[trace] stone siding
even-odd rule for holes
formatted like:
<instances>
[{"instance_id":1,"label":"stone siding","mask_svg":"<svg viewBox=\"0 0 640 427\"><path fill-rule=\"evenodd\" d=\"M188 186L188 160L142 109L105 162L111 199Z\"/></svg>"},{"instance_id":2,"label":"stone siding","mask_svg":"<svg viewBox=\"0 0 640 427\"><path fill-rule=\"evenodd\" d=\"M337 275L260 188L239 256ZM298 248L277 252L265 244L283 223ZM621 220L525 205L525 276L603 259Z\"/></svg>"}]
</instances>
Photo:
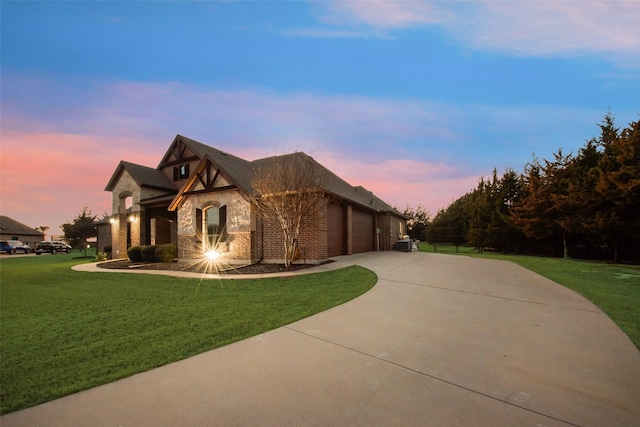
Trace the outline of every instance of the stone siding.
<instances>
[{"instance_id":1,"label":"stone siding","mask_svg":"<svg viewBox=\"0 0 640 427\"><path fill-rule=\"evenodd\" d=\"M203 241L199 234L203 224L198 224L197 212L198 208L203 211L212 206L220 207L227 206L226 240L220 244L223 254L223 260L231 264L240 264L258 261L252 250L252 242L255 238L256 222L252 217L252 206L237 190L226 191L193 195L186 199L178 211L178 255L180 260L191 260L203 258L205 249Z\"/></svg>"}]
</instances>

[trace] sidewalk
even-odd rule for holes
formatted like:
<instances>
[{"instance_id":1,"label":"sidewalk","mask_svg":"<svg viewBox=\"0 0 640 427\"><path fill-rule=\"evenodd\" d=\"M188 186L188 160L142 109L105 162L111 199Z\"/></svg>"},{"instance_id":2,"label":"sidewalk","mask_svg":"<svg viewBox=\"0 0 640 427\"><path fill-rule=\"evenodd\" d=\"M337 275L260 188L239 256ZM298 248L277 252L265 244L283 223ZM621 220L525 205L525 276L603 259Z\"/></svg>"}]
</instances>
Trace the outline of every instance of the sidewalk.
<instances>
[{"instance_id":1,"label":"sidewalk","mask_svg":"<svg viewBox=\"0 0 640 427\"><path fill-rule=\"evenodd\" d=\"M512 263L436 254L384 252L337 258L341 264L359 264L374 271L380 280L371 291L347 303L292 324L176 363L2 417L1 426L477 426L640 426L640 352L604 313L580 295Z\"/></svg>"}]
</instances>

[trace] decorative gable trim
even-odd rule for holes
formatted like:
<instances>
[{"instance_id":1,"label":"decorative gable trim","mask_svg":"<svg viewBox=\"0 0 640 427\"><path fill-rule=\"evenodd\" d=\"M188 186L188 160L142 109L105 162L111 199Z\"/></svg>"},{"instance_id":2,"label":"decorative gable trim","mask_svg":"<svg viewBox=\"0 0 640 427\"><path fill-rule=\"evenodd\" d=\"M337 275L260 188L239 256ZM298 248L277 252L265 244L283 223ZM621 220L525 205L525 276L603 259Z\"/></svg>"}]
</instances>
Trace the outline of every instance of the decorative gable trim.
<instances>
[{"instance_id":1,"label":"decorative gable trim","mask_svg":"<svg viewBox=\"0 0 640 427\"><path fill-rule=\"evenodd\" d=\"M177 210L188 196L206 193L211 193L239 189L238 185L233 182L222 169L217 166L211 159L205 157L198 166L192 176L180 190L169 206L168 210L173 211Z\"/></svg>"},{"instance_id":2,"label":"decorative gable trim","mask_svg":"<svg viewBox=\"0 0 640 427\"><path fill-rule=\"evenodd\" d=\"M157 169L162 169L173 166L179 167L179 166L195 160L200 160L200 157L191 150L186 142L182 139L181 135L177 135L161 161Z\"/></svg>"},{"instance_id":3,"label":"decorative gable trim","mask_svg":"<svg viewBox=\"0 0 640 427\"><path fill-rule=\"evenodd\" d=\"M220 174L220 169L214 168L211 161L207 160L205 164L204 168L195 174L198 182L200 183L204 191L212 190L215 186L216 181Z\"/></svg>"}]
</instances>

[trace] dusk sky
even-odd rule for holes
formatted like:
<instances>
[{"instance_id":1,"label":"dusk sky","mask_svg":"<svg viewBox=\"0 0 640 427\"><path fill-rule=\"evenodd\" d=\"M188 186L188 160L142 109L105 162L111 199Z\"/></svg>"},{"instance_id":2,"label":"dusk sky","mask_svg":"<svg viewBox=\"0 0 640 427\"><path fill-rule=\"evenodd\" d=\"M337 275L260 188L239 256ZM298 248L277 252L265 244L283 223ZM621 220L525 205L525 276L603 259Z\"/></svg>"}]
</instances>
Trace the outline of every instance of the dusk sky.
<instances>
[{"instance_id":1,"label":"dusk sky","mask_svg":"<svg viewBox=\"0 0 640 427\"><path fill-rule=\"evenodd\" d=\"M1 174L0 213L32 227L48 225L52 234L61 233L59 225L73 220L85 204L98 216L111 211L111 197L104 189L120 159L156 168L177 133L249 160L302 150L353 185L363 185L397 208L422 204L432 215L476 186L480 176L509 167L519 172L533 156L550 159L559 147L568 154L599 133L597 125L610 109L620 127L640 118L640 1L378 1L64 1L1 1Z\"/></svg>"}]
</instances>

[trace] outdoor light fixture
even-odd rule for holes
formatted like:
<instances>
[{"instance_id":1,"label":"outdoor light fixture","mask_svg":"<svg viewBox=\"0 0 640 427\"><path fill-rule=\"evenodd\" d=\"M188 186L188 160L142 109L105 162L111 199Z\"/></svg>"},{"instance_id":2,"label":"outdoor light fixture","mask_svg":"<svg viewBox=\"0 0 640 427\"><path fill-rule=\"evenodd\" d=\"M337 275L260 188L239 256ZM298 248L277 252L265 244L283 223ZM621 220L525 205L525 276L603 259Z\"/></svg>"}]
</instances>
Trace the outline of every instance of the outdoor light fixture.
<instances>
[{"instance_id":1,"label":"outdoor light fixture","mask_svg":"<svg viewBox=\"0 0 640 427\"><path fill-rule=\"evenodd\" d=\"M115 224L116 223L116 219L115 218L111 218L110 221L111 224Z\"/></svg>"},{"instance_id":2,"label":"outdoor light fixture","mask_svg":"<svg viewBox=\"0 0 640 427\"><path fill-rule=\"evenodd\" d=\"M134 215L130 215L128 219L129 219L129 222L136 222L136 219Z\"/></svg>"},{"instance_id":3,"label":"outdoor light fixture","mask_svg":"<svg viewBox=\"0 0 640 427\"><path fill-rule=\"evenodd\" d=\"M213 261L217 260L220 257L221 253L214 249L211 249L205 253L207 259L211 261Z\"/></svg>"}]
</instances>

